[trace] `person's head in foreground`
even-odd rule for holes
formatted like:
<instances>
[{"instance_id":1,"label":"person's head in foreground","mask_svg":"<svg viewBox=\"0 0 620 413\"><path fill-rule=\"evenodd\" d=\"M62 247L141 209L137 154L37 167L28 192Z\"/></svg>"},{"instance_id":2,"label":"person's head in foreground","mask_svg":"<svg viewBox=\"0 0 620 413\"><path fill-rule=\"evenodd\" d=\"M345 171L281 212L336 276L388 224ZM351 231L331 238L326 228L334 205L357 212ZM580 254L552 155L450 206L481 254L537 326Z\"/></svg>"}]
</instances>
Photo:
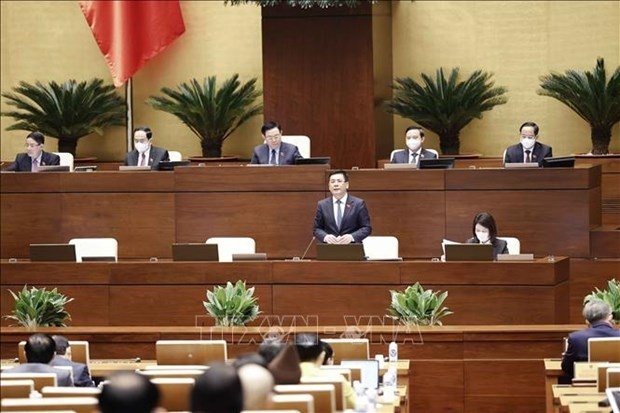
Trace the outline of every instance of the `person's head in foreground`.
<instances>
[{"instance_id":1,"label":"person's head in foreground","mask_svg":"<svg viewBox=\"0 0 620 413\"><path fill-rule=\"evenodd\" d=\"M193 413L239 413L243 408L243 392L241 382L238 374L234 367L226 365L222 363L214 363L207 371L196 379L195 384L190 396L190 408Z\"/></svg>"},{"instance_id":2,"label":"person's head in foreground","mask_svg":"<svg viewBox=\"0 0 620 413\"><path fill-rule=\"evenodd\" d=\"M157 407L159 400L159 392L156 386L145 376L129 371L121 371L113 374L110 378L108 383L103 386L99 399L99 406L101 413L146 413L165 412L165 410Z\"/></svg>"}]
</instances>

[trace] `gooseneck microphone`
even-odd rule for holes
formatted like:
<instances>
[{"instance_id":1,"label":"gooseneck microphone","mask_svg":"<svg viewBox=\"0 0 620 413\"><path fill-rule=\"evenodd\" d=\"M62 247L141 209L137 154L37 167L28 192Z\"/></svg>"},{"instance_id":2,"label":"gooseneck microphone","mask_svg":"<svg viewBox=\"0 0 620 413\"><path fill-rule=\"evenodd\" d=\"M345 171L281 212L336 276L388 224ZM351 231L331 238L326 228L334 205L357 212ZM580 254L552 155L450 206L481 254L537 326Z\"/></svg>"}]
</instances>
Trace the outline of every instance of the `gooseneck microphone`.
<instances>
[{"instance_id":1,"label":"gooseneck microphone","mask_svg":"<svg viewBox=\"0 0 620 413\"><path fill-rule=\"evenodd\" d=\"M313 242L314 240L315 242L315 236L313 236L306 248L300 260L303 260L308 252Z\"/></svg>"}]
</instances>

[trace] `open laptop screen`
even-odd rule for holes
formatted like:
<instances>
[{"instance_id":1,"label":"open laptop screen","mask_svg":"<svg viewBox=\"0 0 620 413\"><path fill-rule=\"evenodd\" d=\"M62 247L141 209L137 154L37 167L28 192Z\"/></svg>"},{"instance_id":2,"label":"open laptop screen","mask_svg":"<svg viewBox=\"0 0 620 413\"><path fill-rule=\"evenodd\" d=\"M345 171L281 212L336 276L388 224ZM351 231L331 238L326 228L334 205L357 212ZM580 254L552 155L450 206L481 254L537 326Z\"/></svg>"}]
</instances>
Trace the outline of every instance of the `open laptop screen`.
<instances>
[{"instance_id":1,"label":"open laptop screen","mask_svg":"<svg viewBox=\"0 0 620 413\"><path fill-rule=\"evenodd\" d=\"M369 389L377 389L379 386L379 360L342 360L341 366L345 367L354 368L359 368L361 371L361 379L360 381L363 386Z\"/></svg>"}]
</instances>

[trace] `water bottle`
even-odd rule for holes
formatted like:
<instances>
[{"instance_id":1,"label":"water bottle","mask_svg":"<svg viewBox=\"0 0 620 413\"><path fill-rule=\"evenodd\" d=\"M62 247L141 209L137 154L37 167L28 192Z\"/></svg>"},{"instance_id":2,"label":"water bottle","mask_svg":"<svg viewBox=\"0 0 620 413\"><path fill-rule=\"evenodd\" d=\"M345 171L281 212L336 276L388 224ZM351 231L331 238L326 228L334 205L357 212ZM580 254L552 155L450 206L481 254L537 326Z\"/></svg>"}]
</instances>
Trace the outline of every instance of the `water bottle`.
<instances>
[{"instance_id":1,"label":"water bottle","mask_svg":"<svg viewBox=\"0 0 620 413\"><path fill-rule=\"evenodd\" d=\"M398 360L398 346L396 342L392 341L389 345L389 353L388 358L389 362L397 362Z\"/></svg>"}]
</instances>

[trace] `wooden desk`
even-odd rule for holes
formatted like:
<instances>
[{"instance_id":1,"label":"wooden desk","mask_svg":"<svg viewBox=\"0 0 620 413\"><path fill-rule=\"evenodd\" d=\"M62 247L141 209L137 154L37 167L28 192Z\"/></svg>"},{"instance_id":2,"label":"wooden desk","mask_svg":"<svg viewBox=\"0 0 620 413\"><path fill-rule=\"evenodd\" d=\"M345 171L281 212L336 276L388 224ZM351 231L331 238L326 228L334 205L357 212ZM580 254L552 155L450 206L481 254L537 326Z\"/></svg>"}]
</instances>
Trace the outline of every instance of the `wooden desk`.
<instances>
[{"instance_id":1,"label":"wooden desk","mask_svg":"<svg viewBox=\"0 0 620 413\"><path fill-rule=\"evenodd\" d=\"M554 405L553 386L557 385L559 377L563 375L563 371L561 369L561 359L544 359L545 377L545 409L546 413L555 413Z\"/></svg>"}]
</instances>

